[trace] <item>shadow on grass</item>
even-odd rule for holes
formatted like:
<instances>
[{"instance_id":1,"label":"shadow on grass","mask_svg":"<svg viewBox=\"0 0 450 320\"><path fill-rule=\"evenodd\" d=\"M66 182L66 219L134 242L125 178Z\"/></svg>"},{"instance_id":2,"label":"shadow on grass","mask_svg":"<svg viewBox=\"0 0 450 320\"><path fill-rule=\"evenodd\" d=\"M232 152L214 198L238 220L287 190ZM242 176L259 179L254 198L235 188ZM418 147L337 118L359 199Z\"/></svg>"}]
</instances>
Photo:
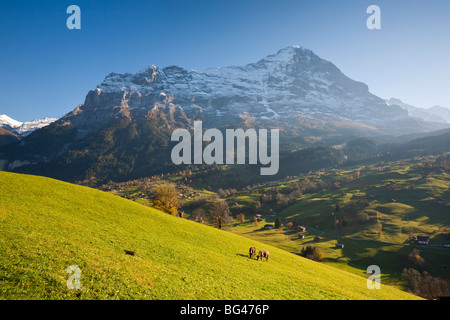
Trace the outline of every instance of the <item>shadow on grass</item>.
<instances>
[{"instance_id":1,"label":"shadow on grass","mask_svg":"<svg viewBox=\"0 0 450 320\"><path fill-rule=\"evenodd\" d=\"M251 232L258 232L267 231L267 229L265 229L262 227L263 228L256 229Z\"/></svg>"}]
</instances>

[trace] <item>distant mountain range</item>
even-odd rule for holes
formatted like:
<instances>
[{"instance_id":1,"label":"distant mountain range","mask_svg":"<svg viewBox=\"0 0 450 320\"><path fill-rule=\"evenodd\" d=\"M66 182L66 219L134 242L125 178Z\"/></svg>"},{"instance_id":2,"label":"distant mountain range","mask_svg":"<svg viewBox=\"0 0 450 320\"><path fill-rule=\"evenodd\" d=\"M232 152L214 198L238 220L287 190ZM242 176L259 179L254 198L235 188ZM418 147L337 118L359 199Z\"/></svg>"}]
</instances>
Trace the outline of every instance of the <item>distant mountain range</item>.
<instances>
[{"instance_id":1,"label":"distant mountain range","mask_svg":"<svg viewBox=\"0 0 450 320\"><path fill-rule=\"evenodd\" d=\"M317 143L330 145L342 143L356 137L399 135L428 132L448 128L450 125L436 119L425 120L420 117L411 116L405 107L390 103L370 93L366 84L348 78L334 64L319 57L310 50L297 46L290 46L253 63L237 67L211 68L201 72L172 66L161 69L154 65L134 74L109 74L99 86L87 94L85 101L59 120L47 119L44 126L23 137L21 141L0 147L0 169L40 174L71 181L94 177L102 181L110 179L125 180L178 169L170 161L170 134L176 128L192 128L194 120L202 120L205 128L253 127L280 128L283 151L288 152ZM21 135L16 123L9 123L10 129Z\"/></svg>"},{"instance_id":2,"label":"distant mountain range","mask_svg":"<svg viewBox=\"0 0 450 320\"><path fill-rule=\"evenodd\" d=\"M394 105L399 106L403 109L407 111L409 116L422 119L426 121L444 123L450 123L450 109L442 106L437 106L437 105L427 109L414 106L405 103L399 99L392 98L385 101L390 105Z\"/></svg>"},{"instance_id":3,"label":"distant mountain range","mask_svg":"<svg viewBox=\"0 0 450 320\"><path fill-rule=\"evenodd\" d=\"M53 118L36 119L28 122L23 122L17 121L4 114L0 116L0 127L13 133L18 136L23 137L29 134L35 130L46 126L54 122L59 119Z\"/></svg>"},{"instance_id":4,"label":"distant mountain range","mask_svg":"<svg viewBox=\"0 0 450 320\"><path fill-rule=\"evenodd\" d=\"M177 66L171 66L161 69L153 65L135 74L110 73L97 88L89 93L84 104L80 106L65 118L78 126L80 134L87 134L97 129L110 119L111 108L116 107L115 112L123 112L138 116L143 116L169 110L175 117L177 112L185 114L187 118L201 118L207 127L217 127L245 122L254 124L269 125L292 129L299 133L314 129L336 130L348 129L354 131L376 133L387 129L396 134L406 133L421 130L430 130L434 128L420 119L409 117L407 112L399 106L391 106L384 100L370 93L366 84L347 78L334 64L319 57L310 50L297 46L292 46L283 49L256 62L239 67L211 68L202 72L187 70ZM93 114L97 115L94 121L86 119Z\"/></svg>"}]
</instances>

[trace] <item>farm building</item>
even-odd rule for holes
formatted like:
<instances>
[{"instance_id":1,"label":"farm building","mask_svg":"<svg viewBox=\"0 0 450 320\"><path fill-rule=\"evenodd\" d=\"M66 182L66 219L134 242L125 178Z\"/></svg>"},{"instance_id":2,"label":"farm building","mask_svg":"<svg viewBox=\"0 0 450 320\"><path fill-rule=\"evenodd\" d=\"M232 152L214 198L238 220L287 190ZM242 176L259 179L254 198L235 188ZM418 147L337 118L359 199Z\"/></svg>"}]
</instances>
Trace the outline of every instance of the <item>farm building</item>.
<instances>
[{"instance_id":1,"label":"farm building","mask_svg":"<svg viewBox=\"0 0 450 320\"><path fill-rule=\"evenodd\" d=\"M414 236L412 240L417 244L421 244L428 245L429 243L430 238L427 236Z\"/></svg>"},{"instance_id":2,"label":"farm building","mask_svg":"<svg viewBox=\"0 0 450 320\"><path fill-rule=\"evenodd\" d=\"M343 249L344 248L344 244L338 243L336 243L335 246L336 248Z\"/></svg>"}]
</instances>

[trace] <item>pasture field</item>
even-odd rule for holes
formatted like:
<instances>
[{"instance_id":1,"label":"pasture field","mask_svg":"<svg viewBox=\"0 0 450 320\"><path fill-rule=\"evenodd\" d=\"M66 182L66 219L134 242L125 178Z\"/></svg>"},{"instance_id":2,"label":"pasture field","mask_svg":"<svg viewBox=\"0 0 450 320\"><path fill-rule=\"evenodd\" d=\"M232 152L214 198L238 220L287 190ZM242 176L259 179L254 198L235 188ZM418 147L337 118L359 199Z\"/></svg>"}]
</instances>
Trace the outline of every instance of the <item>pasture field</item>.
<instances>
[{"instance_id":1,"label":"pasture field","mask_svg":"<svg viewBox=\"0 0 450 320\"><path fill-rule=\"evenodd\" d=\"M0 172L0 287L0 299L351 299L419 299L415 296L384 284L380 290L369 290L366 285L366 277L357 275L300 257L275 246L170 215L149 207L97 190L37 176ZM66 283L69 275L66 271L71 264L81 268L81 290L67 289ZM251 245L270 250L270 262L259 262L248 257L248 250ZM127 255L123 250L133 250L137 256Z\"/></svg>"},{"instance_id":2,"label":"pasture field","mask_svg":"<svg viewBox=\"0 0 450 320\"><path fill-rule=\"evenodd\" d=\"M314 183L341 181L358 171L358 177L347 180L336 188L323 188L313 192L305 193L293 203L281 209L277 215L282 218L284 226L282 230L260 230L267 223L274 223L274 217L263 212L264 219L257 228L252 222L250 214L246 223L230 229L233 233L263 242L269 243L290 252L299 252L303 246L309 244L320 247L324 251L325 257L323 263L360 275L368 265L375 264L381 266L385 282L402 287L401 275L403 268L407 267L407 257L414 247L409 238L419 235L430 237L430 246L417 246L426 262L426 270L433 275L448 279L450 274L450 248L443 246L450 243L450 175L447 170L430 164L434 164L436 157L426 157L419 159L398 161L381 165L375 168L359 167L348 169L337 169L312 173L305 177L292 179L267 187L261 187L251 190L249 195L239 194L239 198L252 199L277 189L279 193L291 183L307 178ZM304 240L298 238L299 233L286 227L289 222L296 222L307 227ZM344 243L344 249L335 249L335 243ZM312 242L316 235L320 235L319 242ZM362 220L358 214L368 214Z\"/></svg>"}]
</instances>

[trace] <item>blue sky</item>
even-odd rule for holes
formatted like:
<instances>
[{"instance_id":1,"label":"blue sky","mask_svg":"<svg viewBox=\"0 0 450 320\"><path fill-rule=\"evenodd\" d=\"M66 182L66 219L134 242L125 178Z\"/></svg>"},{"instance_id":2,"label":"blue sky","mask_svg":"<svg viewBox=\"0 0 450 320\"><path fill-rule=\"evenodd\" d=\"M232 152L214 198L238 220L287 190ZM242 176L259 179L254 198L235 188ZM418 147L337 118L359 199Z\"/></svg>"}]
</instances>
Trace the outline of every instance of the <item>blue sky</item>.
<instances>
[{"instance_id":1,"label":"blue sky","mask_svg":"<svg viewBox=\"0 0 450 320\"><path fill-rule=\"evenodd\" d=\"M317 0L273 1L234 0L184 1L95 1L91 0L25 1L1 1L0 16L0 113L22 121L45 117L59 117L83 102L88 91L95 88L109 72L136 72L151 64L163 67L176 64L188 69L202 70L208 67L238 65L254 62L289 45L299 45L309 48L321 57L334 63L349 77L368 84L371 92L383 98L396 97L416 106L430 107L437 104L450 107L450 0L422 1L348 0L334 1ZM375 4L381 8L382 30L367 30L367 6ZM67 30L67 7L74 4L81 8L81 30Z\"/></svg>"}]
</instances>

